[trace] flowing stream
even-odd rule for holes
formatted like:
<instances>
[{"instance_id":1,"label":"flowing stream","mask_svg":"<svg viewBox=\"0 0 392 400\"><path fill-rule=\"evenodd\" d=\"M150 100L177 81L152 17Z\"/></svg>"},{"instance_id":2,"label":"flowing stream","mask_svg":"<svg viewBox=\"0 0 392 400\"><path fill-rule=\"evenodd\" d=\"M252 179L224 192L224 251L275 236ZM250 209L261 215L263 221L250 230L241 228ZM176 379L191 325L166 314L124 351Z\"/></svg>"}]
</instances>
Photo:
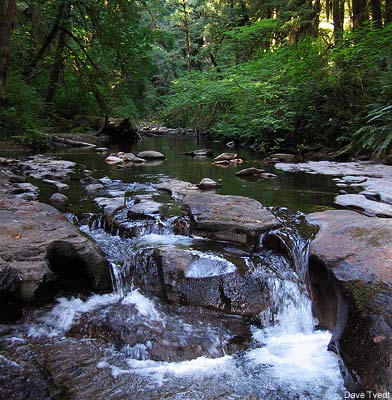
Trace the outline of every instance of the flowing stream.
<instances>
[{"instance_id":1,"label":"flowing stream","mask_svg":"<svg viewBox=\"0 0 392 400\"><path fill-rule=\"evenodd\" d=\"M262 247L250 253L236 246L186 235L175 234L174 226L175 218L162 215L147 221L126 221L126 212L116 214L118 225L133 234L123 234L120 228L108 228L102 218L96 217L81 225L81 230L99 244L109 259L112 271L113 293L91 296L87 298L59 298L54 306L36 311L22 326L17 327L7 340L13 345L31 342L36 346L55 346L49 352L62 354L62 344L76 348L73 358L81 357L85 345L91 354L83 361L91 366L91 374L81 381L75 371L70 372L59 367L59 373L64 381L71 380L76 390L61 398L108 399L318 399L332 400L342 398L343 386L336 355L326 350L331 336L329 332L316 329L317 324L312 315L312 306L306 286L309 251L309 241L301 236L301 214L282 208L273 210L287 226L277 234L287 250L287 258ZM184 273L186 279L207 280L229 275L235 272L252 274L263 283L268 294L269 306L244 324L243 318L222 314L198 307L170 304L157 293L144 290L151 283L144 280L146 274L154 268L154 251L161 248L178 249L196 258ZM108 191L129 191L128 206L132 204L134 195L152 192L150 181L162 176L161 171L154 174L139 173L138 178L121 179L116 172L111 178L105 177ZM317 209L322 205L314 200L318 195L313 192L303 206L306 210ZM232 335L245 327L250 333L249 338L235 342ZM141 326L135 331L130 333L129 326ZM76 199L70 206L75 207Z\"/></svg>"}]
</instances>

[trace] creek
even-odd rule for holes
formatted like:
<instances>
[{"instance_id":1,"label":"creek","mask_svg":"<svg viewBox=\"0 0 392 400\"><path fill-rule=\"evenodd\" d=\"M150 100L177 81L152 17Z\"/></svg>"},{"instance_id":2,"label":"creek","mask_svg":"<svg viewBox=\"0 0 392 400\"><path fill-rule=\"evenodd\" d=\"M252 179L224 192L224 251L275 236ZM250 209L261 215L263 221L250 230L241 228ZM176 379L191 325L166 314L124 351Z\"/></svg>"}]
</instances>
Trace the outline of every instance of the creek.
<instances>
[{"instance_id":1,"label":"creek","mask_svg":"<svg viewBox=\"0 0 392 400\"><path fill-rule=\"evenodd\" d=\"M165 154L166 160L160 163L122 168L106 165L103 156L92 151L60 151L50 155L78 163L77 179L70 179L67 194L69 202L61 208L71 221L79 223L81 231L97 242L106 254L112 269L113 292L80 298L58 298L55 305L36 310L23 323L15 326L8 336L9 343L32 343L34 347L46 346L61 367L55 372L69 388L56 398L104 399L322 399L329 400L342 398L344 388L339 370L338 357L327 349L331 334L318 328L312 312L312 304L307 286L309 242L315 229L304 222L304 213L332 208L337 187L331 178L306 174L289 174L264 165L255 152L241 147L235 150L246 162L238 167L224 168L211 165L211 158L180 157L180 153L206 147L213 148L216 155L228 149L221 143L200 143L193 137L169 136L148 139L129 146L113 147L111 151L125 151L158 150ZM287 249L288 257L263 247L262 243L251 251L235 244L210 240L196 235L178 234L173 227L177 204L168 195L156 191L153 186L165 176L196 183L206 176L220 182L222 186L216 193L245 196L257 200L269 208L284 226L279 235ZM254 316L234 315L224 310L177 304L157 294L156 281L148 275L155 266L156 249L168 249L169 253L190 254L195 259L182 274L188 280L211 282L237 271L242 276L249 275L262 285L268 299L268 307ZM107 226L94 203L94 197L109 196L115 192L125 192L127 208L132 205L136 196L148 195L165 204L168 213L143 221L128 221L124 210L117 213L114 219L122 223L112 226L126 226L126 234ZM263 168L278 175L275 180L245 181L234 176L237 170L251 166ZM86 194L84 188L88 182L83 176L82 169L92 170L91 177L101 182L104 187L99 193ZM40 181L32 180L40 189L40 200L46 202L54 190ZM80 357L86 345L89 353L85 361L78 361L79 374L64 367ZM86 222L80 222L88 212L94 215Z\"/></svg>"}]
</instances>

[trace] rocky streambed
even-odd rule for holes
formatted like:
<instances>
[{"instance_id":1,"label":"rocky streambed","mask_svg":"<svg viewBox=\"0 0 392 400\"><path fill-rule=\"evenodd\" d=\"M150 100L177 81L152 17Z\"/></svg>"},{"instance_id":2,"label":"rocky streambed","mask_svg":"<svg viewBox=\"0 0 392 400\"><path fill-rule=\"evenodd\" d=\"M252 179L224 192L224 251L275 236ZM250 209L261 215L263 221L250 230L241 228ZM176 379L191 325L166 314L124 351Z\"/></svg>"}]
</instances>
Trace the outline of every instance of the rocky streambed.
<instances>
[{"instance_id":1,"label":"rocky streambed","mask_svg":"<svg viewBox=\"0 0 392 400\"><path fill-rule=\"evenodd\" d=\"M13 398L128 399L192 398L339 399L344 393L343 380L349 390L389 391L391 382L390 218L371 217L347 210L329 210L305 215L285 208L270 208L247 196L225 193L224 179L218 192L202 189L191 182L170 178L161 165L138 166L138 179L120 179L123 169L115 166L108 176L90 166L45 156L35 157L26 160L3 161L0 180L1 200L1 270L0 293L2 297L0 351L0 380L4 396ZM41 189L41 199L53 202L62 212L37 200L36 184ZM69 199L60 204L53 199L53 192L61 193ZM309 240L317 229L313 224L320 227L310 246ZM270 186L277 188L280 174ZM45 187L51 190L42 197Z\"/></svg>"}]
</instances>

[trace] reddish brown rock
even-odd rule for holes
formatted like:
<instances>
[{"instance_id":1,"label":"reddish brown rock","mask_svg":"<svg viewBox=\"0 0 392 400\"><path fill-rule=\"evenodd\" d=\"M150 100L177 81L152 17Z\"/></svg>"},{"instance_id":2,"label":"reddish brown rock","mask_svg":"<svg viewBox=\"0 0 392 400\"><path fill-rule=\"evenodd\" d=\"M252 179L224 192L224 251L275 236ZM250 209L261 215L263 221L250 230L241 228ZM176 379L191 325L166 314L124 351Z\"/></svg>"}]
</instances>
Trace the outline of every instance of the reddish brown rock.
<instances>
[{"instance_id":1,"label":"reddish brown rock","mask_svg":"<svg viewBox=\"0 0 392 400\"><path fill-rule=\"evenodd\" d=\"M184 198L183 202L187 209L192 221L191 229L199 235L205 236L217 240L221 240L250 245L254 245L261 233L274 229L281 226L280 222L265 208L257 201L246 197L226 195L220 195L207 192L205 193L195 193L189 194Z\"/></svg>"},{"instance_id":2,"label":"reddish brown rock","mask_svg":"<svg viewBox=\"0 0 392 400\"><path fill-rule=\"evenodd\" d=\"M345 382L351 388L357 390L371 390L377 392L392 391L392 220L368 217L351 211L333 210L308 215L307 220L318 225L321 228L311 246L310 274L315 310L321 324L333 331L333 337L330 345L341 357L345 365ZM379 340L380 336L386 339Z\"/></svg>"}]
</instances>

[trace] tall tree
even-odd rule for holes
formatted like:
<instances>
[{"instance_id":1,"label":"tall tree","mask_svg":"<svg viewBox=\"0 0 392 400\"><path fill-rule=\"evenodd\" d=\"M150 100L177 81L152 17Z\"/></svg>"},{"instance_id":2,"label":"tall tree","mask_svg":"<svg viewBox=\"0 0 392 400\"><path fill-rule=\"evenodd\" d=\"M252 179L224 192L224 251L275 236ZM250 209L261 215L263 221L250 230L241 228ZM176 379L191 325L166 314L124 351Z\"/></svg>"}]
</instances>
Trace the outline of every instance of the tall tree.
<instances>
[{"instance_id":1,"label":"tall tree","mask_svg":"<svg viewBox=\"0 0 392 400\"><path fill-rule=\"evenodd\" d=\"M66 34L67 30L66 25L70 15L71 8L71 4L67 0L63 0L60 5L61 16L58 22L57 30L61 30L59 31L57 44L54 61L51 72L48 84L46 98L46 103L52 103L54 99L56 88L58 83L63 62L65 46L66 46Z\"/></svg>"},{"instance_id":2,"label":"tall tree","mask_svg":"<svg viewBox=\"0 0 392 400\"><path fill-rule=\"evenodd\" d=\"M367 15L367 7L366 0L352 0L353 25L354 29L362 27Z\"/></svg>"},{"instance_id":3,"label":"tall tree","mask_svg":"<svg viewBox=\"0 0 392 400\"><path fill-rule=\"evenodd\" d=\"M15 22L16 8L16 0L0 0L0 105L4 104L6 96L5 88L6 84L7 75L9 67L10 59L10 51L11 37Z\"/></svg>"},{"instance_id":4,"label":"tall tree","mask_svg":"<svg viewBox=\"0 0 392 400\"><path fill-rule=\"evenodd\" d=\"M371 9L373 26L377 28L382 28L382 17L381 4L381 0L371 0Z\"/></svg>"},{"instance_id":5,"label":"tall tree","mask_svg":"<svg viewBox=\"0 0 392 400\"><path fill-rule=\"evenodd\" d=\"M385 23L389 23L392 22L392 0L386 0L385 3L385 13L384 17Z\"/></svg>"},{"instance_id":6,"label":"tall tree","mask_svg":"<svg viewBox=\"0 0 392 400\"><path fill-rule=\"evenodd\" d=\"M332 3L333 16L334 32L334 39L336 45L340 40L341 40L343 32L344 14L344 0L333 0Z\"/></svg>"}]
</instances>

